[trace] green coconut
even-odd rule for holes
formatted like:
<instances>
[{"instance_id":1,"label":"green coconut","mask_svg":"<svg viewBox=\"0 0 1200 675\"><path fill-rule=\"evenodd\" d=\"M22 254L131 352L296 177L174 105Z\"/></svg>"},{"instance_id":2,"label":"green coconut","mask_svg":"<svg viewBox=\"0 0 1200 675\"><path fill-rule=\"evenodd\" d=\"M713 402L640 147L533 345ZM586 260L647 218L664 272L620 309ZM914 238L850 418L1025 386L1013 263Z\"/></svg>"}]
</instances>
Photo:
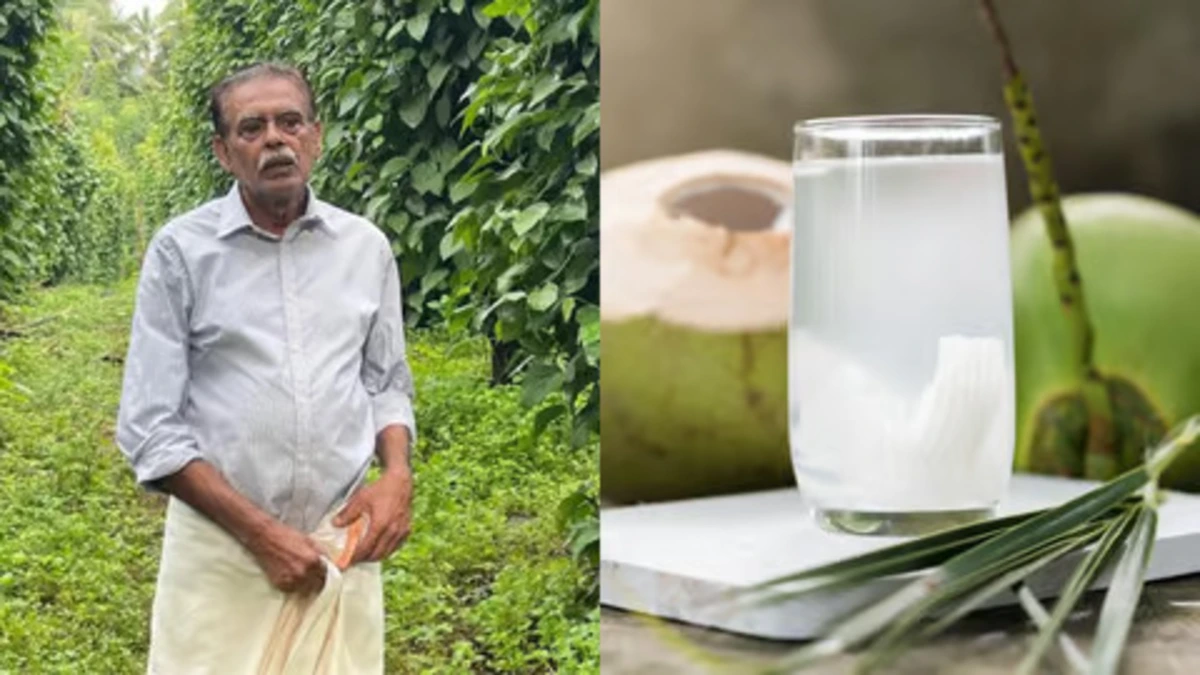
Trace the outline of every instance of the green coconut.
<instances>
[{"instance_id":1,"label":"green coconut","mask_svg":"<svg viewBox=\"0 0 1200 675\"><path fill-rule=\"evenodd\" d=\"M791 230L783 209L791 200L791 169L786 162L741 152L716 150L661 158L605 171L601 178L601 311L604 364L601 374L601 488L604 498L618 502L651 501L752 490L795 484L788 453L787 340Z\"/></svg>"},{"instance_id":2,"label":"green coconut","mask_svg":"<svg viewBox=\"0 0 1200 675\"><path fill-rule=\"evenodd\" d=\"M1105 382L1113 407L1117 462L1122 471L1141 461L1144 449L1185 417L1200 411L1200 315L1189 304L1200 295L1200 216L1151 198L1124 194L1080 194L1063 198L1063 208L1075 249L1089 314L1095 330L1094 362ZM1030 209L1015 220L1011 237L1017 385L1017 445L1014 465L1021 470L1070 476L1082 476L1087 425L1086 409L1076 390L1069 329L1062 312L1052 274L1052 250L1039 213ZM1166 486L1192 490L1200 489L1200 452L1191 451L1179 459L1165 477Z\"/></svg>"}]
</instances>

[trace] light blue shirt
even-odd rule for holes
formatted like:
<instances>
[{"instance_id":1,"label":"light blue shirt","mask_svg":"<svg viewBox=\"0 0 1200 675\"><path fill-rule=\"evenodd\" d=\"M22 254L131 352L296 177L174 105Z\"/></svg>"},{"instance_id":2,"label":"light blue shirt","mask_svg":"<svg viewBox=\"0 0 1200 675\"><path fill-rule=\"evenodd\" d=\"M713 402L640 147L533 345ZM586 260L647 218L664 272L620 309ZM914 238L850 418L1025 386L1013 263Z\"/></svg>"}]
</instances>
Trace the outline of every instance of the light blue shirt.
<instances>
[{"instance_id":1,"label":"light blue shirt","mask_svg":"<svg viewBox=\"0 0 1200 675\"><path fill-rule=\"evenodd\" d=\"M389 424L407 425L412 444L416 441L411 373L407 362L397 266L387 237L369 221L316 199L310 188L307 210L280 238L252 224L236 186L228 193L170 221L149 242L139 280L118 419L117 441L142 485L177 472L197 457L212 463L236 489L272 516L302 531L312 531L325 513L361 482L374 456L376 434Z\"/></svg>"}]
</instances>

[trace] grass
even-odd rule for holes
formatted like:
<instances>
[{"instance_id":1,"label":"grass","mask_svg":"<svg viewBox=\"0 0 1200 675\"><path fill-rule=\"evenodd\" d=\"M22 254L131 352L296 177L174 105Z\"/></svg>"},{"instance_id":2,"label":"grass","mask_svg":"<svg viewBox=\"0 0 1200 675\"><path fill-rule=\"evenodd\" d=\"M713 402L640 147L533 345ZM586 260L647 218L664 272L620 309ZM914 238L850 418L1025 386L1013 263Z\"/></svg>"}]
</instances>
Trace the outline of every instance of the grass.
<instances>
[{"instance_id":1,"label":"grass","mask_svg":"<svg viewBox=\"0 0 1200 675\"><path fill-rule=\"evenodd\" d=\"M517 389L487 387L487 345L477 339L454 343L441 333L415 331L410 334L410 360L414 370L421 441L415 458L416 484L413 533L405 547L384 565L388 673L495 673L599 672L598 609L578 602L585 577L564 550L564 536L555 518L555 505L597 471L597 446L575 451L565 448L566 428L554 427L536 443L527 435L534 412L521 409ZM139 490L113 439L135 282L130 280L113 287L69 286L34 292L22 306L11 308L4 324L23 333L0 344L0 359L7 362L24 395L0 394L0 672L144 672L150 607L157 570L164 502Z\"/></svg>"}]
</instances>

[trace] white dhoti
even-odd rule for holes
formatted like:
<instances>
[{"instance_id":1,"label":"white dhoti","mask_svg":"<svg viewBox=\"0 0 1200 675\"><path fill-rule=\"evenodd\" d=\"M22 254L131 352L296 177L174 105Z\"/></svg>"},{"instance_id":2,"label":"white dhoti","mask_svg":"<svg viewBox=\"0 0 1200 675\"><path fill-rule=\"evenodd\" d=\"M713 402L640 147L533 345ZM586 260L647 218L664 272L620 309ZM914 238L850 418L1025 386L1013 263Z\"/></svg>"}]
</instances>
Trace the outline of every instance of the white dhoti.
<instances>
[{"instance_id":1,"label":"white dhoti","mask_svg":"<svg viewBox=\"0 0 1200 675\"><path fill-rule=\"evenodd\" d=\"M314 595L286 594L274 588L251 554L223 529L179 499L171 498L167 511L162 555L152 613L150 648L147 672L151 675L316 675L376 675L383 672L383 608L380 563L360 563L341 571L333 561L341 557L346 531L331 526L332 512L311 536L326 553L326 582L321 592Z\"/></svg>"}]
</instances>

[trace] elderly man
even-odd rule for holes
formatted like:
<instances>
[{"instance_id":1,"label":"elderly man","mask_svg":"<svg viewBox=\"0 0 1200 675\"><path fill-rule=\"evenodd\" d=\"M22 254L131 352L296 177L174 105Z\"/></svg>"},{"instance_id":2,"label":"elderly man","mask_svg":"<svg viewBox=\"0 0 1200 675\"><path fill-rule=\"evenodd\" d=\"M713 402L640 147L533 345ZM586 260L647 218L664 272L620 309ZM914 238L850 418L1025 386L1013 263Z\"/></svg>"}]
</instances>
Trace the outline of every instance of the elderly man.
<instances>
[{"instance_id":1,"label":"elderly man","mask_svg":"<svg viewBox=\"0 0 1200 675\"><path fill-rule=\"evenodd\" d=\"M412 483L409 460L415 436L411 374L406 360L398 272L388 240L372 223L317 199L307 181L321 150L321 132L309 83L297 69L262 63L229 76L211 90L212 151L237 182L228 194L173 219L154 236L144 257L125 371L117 438L141 485L170 494L152 621L149 671L163 673L382 672L383 616L379 562L396 550L409 532ZM374 458L382 465L378 479L367 485L365 478Z\"/></svg>"}]
</instances>

